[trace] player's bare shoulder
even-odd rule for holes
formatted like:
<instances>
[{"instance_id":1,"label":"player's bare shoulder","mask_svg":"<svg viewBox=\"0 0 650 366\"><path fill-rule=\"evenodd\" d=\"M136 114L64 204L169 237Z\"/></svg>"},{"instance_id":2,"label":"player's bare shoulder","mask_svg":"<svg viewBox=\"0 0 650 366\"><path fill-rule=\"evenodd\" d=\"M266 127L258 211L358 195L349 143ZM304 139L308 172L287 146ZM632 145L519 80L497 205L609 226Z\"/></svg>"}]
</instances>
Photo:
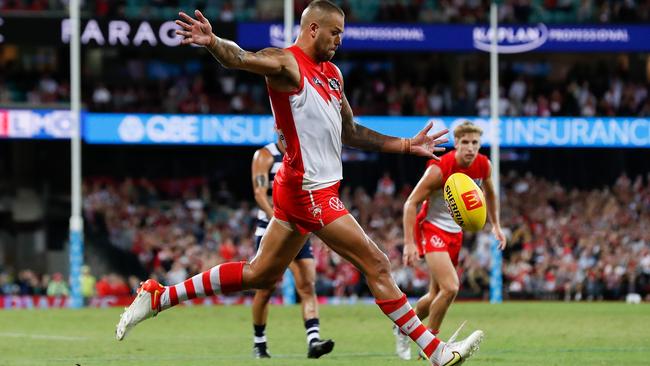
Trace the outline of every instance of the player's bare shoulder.
<instances>
[{"instance_id":1,"label":"player's bare shoulder","mask_svg":"<svg viewBox=\"0 0 650 366\"><path fill-rule=\"evenodd\" d=\"M293 53L286 49L282 49L273 47L269 47L254 53L252 57L265 58L271 58L277 60L279 67L278 72L265 75L268 85L273 89L277 91L288 92L292 91L300 87L300 78L301 80L299 65Z\"/></svg>"},{"instance_id":2,"label":"player's bare shoulder","mask_svg":"<svg viewBox=\"0 0 650 366\"><path fill-rule=\"evenodd\" d=\"M253 165L263 165L261 166L271 165L273 161L273 156L271 152L265 147L262 147L255 151L253 158Z\"/></svg>"}]
</instances>

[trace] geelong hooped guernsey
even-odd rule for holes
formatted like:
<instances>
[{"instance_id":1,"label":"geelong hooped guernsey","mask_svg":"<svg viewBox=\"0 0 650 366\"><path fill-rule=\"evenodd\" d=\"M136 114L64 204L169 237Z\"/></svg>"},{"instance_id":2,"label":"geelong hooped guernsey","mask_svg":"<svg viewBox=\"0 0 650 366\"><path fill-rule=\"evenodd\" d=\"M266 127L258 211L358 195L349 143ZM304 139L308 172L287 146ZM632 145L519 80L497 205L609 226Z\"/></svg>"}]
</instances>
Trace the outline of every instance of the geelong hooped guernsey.
<instances>
[{"instance_id":1,"label":"geelong hooped guernsey","mask_svg":"<svg viewBox=\"0 0 650 366\"><path fill-rule=\"evenodd\" d=\"M441 169L443 186L449 176L457 172L463 173L469 176L480 187L483 180L487 178L489 173L489 161L486 155L478 154L470 166L466 167L461 167L457 162L455 156L457 151L453 150L441 156L440 161L430 160L426 166L436 165ZM422 217L426 213L425 219L441 229L451 233L456 233L462 231L461 227L455 223L446 206L443 195L443 189L439 189L434 191L422 208L418 217Z\"/></svg>"},{"instance_id":2,"label":"geelong hooped guernsey","mask_svg":"<svg viewBox=\"0 0 650 366\"><path fill-rule=\"evenodd\" d=\"M283 155L280 151L276 143L270 143L262 147L268 150L271 154L274 160L272 165L268 173L270 184L269 189L269 193L272 194L273 187L274 181L275 176L282 165ZM261 236L268 225L269 219L266 214L264 210L258 208L257 221L257 228L255 234Z\"/></svg>"},{"instance_id":3,"label":"geelong hooped guernsey","mask_svg":"<svg viewBox=\"0 0 650 366\"><path fill-rule=\"evenodd\" d=\"M341 137L342 127L341 109L342 97L342 81L339 69L331 62L316 63L297 46L286 48L294 55L299 67L301 79L299 89L292 92L280 92L268 87L269 96L279 136L286 149L282 166L276 176L276 184L297 187L310 191L330 187L342 179L341 149L342 145Z\"/></svg>"}]
</instances>

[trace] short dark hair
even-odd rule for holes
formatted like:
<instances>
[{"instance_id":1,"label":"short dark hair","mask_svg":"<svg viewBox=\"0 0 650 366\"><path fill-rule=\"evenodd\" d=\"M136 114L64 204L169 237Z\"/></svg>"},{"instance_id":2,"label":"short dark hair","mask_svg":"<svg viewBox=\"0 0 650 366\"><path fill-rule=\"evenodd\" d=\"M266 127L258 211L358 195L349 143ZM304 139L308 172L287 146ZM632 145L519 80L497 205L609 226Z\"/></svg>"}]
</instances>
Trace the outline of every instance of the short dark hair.
<instances>
[{"instance_id":1,"label":"short dark hair","mask_svg":"<svg viewBox=\"0 0 650 366\"><path fill-rule=\"evenodd\" d=\"M341 7L340 7L334 3L328 0L314 0L308 5L306 9L315 9L328 12L337 12L343 16L345 16L345 14Z\"/></svg>"}]
</instances>

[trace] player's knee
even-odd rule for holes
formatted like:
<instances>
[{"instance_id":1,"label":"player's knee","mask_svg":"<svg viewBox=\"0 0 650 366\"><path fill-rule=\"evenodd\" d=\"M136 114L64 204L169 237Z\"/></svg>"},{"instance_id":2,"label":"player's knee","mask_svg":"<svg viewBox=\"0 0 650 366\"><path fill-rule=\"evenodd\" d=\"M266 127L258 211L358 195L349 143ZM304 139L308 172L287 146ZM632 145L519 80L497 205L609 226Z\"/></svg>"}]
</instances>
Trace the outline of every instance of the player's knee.
<instances>
[{"instance_id":1,"label":"player's knee","mask_svg":"<svg viewBox=\"0 0 650 366\"><path fill-rule=\"evenodd\" d=\"M456 281L450 281L447 283L441 283L440 286L440 295L449 301L453 301L453 299L457 296L459 289L459 283Z\"/></svg>"},{"instance_id":2,"label":"player's knee","mask_svg":"<svg viewBox=\"0 0 650 366\"><path fill-rule=\"evenodd\" d=\"M274 293L276 286L272 286L271 288L261 289L256 291L255 296L267 301L271 298L273 293Z\"/></svg>"},{"instance_id":3,"label":"player's knee","mask_svg":"<svg viewBox=\"0 0 650 366\"><path fill-rule=\"evenodd\" d=\"M313 296L315 292L315 281L311 281L307 280L309 281L301 281L296 283L296 289L301 298L304 298Z\"/></svg>"},{"instance_id":4,"label":"player's knee","mask_svg":"<svg viewBox=\"0 0 650 366\"><path fill-rule=\"evenodd\" d=\"M430 292L428 292L428 293L421 297L418 301L419 304L421 302L422 304L427 306L431 304L435 298L435 295Z\"/></svg>"},{"instance_id":5,"label":"player's knee","mask_svg":"<svg viewBox=\"0 0 650 366\"><path fill-rule=\"evenodd\" d=\"M278 285L277 281L263 289L264 292L268 294L269 297L273 296L272 295L276 290L278 286Z\"/></svg>"},{"instance_id":6,"label":"player's knee","mask_svg":"<svg viewBox=\"0 0 650 366\"><path fill-rule=\"evenodd\" d=\"M369 277L373 277L377 279L384 277L390 277L390 262L387 256L381 251L377 250L377 252L373 253L372 259L372 263L366 276Z\"/></svg>"}]
</instances>

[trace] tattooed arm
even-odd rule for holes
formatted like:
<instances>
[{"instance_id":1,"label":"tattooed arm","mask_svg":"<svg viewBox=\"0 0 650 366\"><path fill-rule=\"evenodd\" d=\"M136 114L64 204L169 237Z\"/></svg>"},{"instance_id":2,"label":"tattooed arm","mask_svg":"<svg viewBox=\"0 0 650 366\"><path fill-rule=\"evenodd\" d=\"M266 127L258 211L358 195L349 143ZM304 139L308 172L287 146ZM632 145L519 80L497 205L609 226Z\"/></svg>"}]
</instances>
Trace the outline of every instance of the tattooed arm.
<instances>
[{"instance_id":1,"label":"tattooed arm","mask_svg":"<svg viewBox=\"0 0 650 366\"><path fill-rule=\"evenodd\" d=\"M344 93L343 95L341 111L342 123L342 143L348 146L370 151L401 152L401 147L404 139L384 135L360 125L354 121L352 110Z\"/></svg>"},{"instance_id":2,"label":"tattooed arm","mask_svg":"<svg viewBox=\"0 0 650 366\"><path fill-rule=\"evenodd\" d=\"M274 78L281 77L288 78L294 85L297 80L299 86L300 77L297 63L292 54L288 51L276 48L267 48L257 52L249 52L240 48L235 42L217 37L212 32L212 26L199 10L195 10L196 20L183 12L178 13L181 19L175 21L180 28L175 33L183 37L181 43L185 45L190 44L206 47L219 63L228 68L235 68Z\"/></svg>"},{"instance_id":3,"label":"tattooed arm","mask_svg":"<svg viewBox=\"0 0 650 366\"><path fill-rule=\"evenodd\" d=\"M343 144L364 150L411 154L437 159L439 159L432 153L446 150L444 148L435 146L447 142L447 138L440 138L449 132L446 129L429 136L427 134L433 125L430 123L413 138L401 138L384 135L373 130L360 125L354 121L352 110L344 94L343 96L341 112L342 120L342 138Z\"/></svg>"},{"instance_id":4,"label":"tattooed arm","mask_svg":"<svg viewBox=\"0 0 650 366\"><path fill-rule=\"evenodd\" d=\"M239 69L266 76L278 76L290 72L291 65L296 62L292 55L287 51L277 48L266 48L256 52L251 52L241 49L235 42L217 37L214 34L210 44L206 47L216 60L225 67Z\"/></svg>"},{"instance_id":5,"label":"tattooed arm","mask_svg":"<svg viewBox=\"0 0 650 366\"><path fill-rule=\"evenodd\" d=\"M256 201L259 206L267 215L269 219L273 216L273 210L271 201L268 195L268 190L270 185L269 181L268 174L273 164L274 159L270 152L265 148L261 148L256 151L253 158L251 167L254 196Z\"/></svg>"}]
</instances>

